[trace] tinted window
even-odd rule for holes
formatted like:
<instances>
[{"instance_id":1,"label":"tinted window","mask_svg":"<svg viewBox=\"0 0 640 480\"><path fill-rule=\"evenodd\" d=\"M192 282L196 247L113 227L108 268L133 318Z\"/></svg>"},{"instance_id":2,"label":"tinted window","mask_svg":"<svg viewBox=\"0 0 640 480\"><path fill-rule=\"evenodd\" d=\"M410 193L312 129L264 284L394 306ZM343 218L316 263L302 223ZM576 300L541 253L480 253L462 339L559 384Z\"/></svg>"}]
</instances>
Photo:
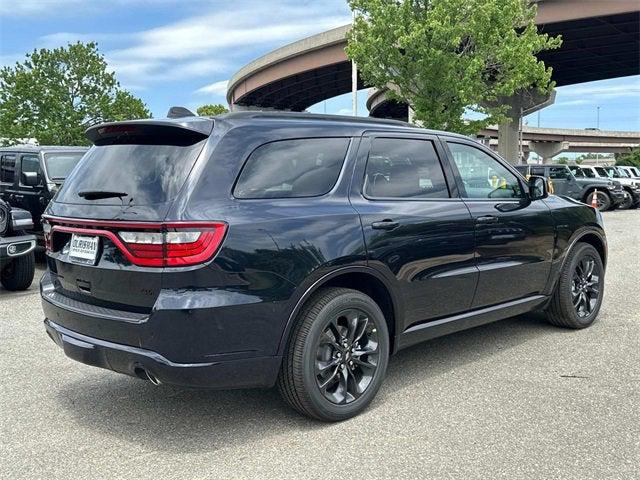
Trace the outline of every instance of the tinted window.
<instances>
[{"instance_id":1,"label":"tinted window","mask_svg":"<svg viewBox=\"0 0 640 480\"><path fill-rule=\"evenodd\" d=\"M588 168L580 168L585 177L592 178L596 178L596 175L592 169L587 167Z\"/></svg>"},{"instance_id":2,"label":"tinted window","mask_svg":"<svg viewBox=\"0 0 640 480\"><path fill-rule=\"evenodd\" d=\"M551 179L562 180L567 180L571 178L571 176L570 172L567 168L563 167L551 167L549 170L549 176Z\"/></svg>"},{"instance_id":3,"label":"tinted window","mask_svg":"<svg viewBox=\"0 0 640 480\"><path fill-rule=\"evenodd\" d=\"M249 199L307 197L319 196L328 193L336 183L350 142L350 138L320 138L316 139L301 139L277 141L260 146L251 154L243 168L233 194L238 198Z\"/></svg>"},{"instance_id":4,"label":"tinted window","mask_svg":"<svg viewBox=\"0 0 640 480\"><path fill-rule=\"evenodd\" d=\"M0 182L9 183L13 183L15 176L15 167L16 159L15 155L5 155L0 158Z\"/></svg>"},{"instance_id":5,"label":"tinted window","mask_svg":"<svg viewBox=\"0 0 640 480\"><path fill-rule=\"evenodd\" d=\"M459 172L466 192L462 194L466 198L487 199L485 198L523 198L523 191L517 177L495 159L479 149L468 145L453 143L447 143Z\"/></svg>"},{"instance_id":6,"label":"tinted window","mask_svg":"<svg viewBox=\"0 0 640 480\"><path fill-rule=\"evenodd\" d=\"M21 159L21 173L28 172L35 173L40 175L40 181L42 181L42 171L40 165L39 157L36 155L23 155Z\"/></svg>"},{"instance_id":7,"label":"tinted window","mask_svg":"<svg viewBox=\"0 0 640 480\"><path fill-rule=\"evenodd\" d=\"M71 152L67 153L45 154L45 162L48 175L51 180L64 180L69 174L83 156L84 152Z\"/></svg>"},{"instance_id":8,"label":"tinted window","mask_svg":"<svg viewBox=\"0 0 640 480\"><path fill-rule=\"evenodd\" d=\"M95 146L88 151L84 159L66 180L58 196L58 202L69 203L148 205L163 203L174 199L187 177L197 157L204 145L205 140L189 146L138 144ZM119 197L97 200L85 200L77 194L84 191L108 191L125 193L121 201Z\"/></svg>"},{"instance_id":9,"label":"tinted window","mask_svg":"<svg viewBox=\"0 0 640 480\"><path fill-rule=\"evenodd\" d=\"M448 198L449 194L442 169L432 142L427 140L391 138L374 138L366 167L365 185L364 192L367 196L377 198Z\"/></svg>"}]
</instances>

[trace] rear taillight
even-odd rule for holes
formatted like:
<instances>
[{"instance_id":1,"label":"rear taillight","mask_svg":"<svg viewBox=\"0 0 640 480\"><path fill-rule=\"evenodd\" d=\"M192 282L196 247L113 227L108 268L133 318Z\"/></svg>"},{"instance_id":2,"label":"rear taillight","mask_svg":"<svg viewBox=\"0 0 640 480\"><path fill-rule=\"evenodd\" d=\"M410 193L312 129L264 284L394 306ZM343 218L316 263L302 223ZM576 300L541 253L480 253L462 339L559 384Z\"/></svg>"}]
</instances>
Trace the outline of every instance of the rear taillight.
<instances>
[{"instance_id":1,"label":"rear taillight","mask_svg":"<svg viewBox=\"0 0 640 480\"><path fill-rule=\"evenodd\" d=\"M211 259L222 243L227 227L226 223L189 224L172 223L163 224L159 231L148 231L122 230L117 232L118 236L122 241L124 247L130 255L127 255L132 264L148 267L181 267L203 263Z\"/></svg>"},{"instance_id":2,"label":"rear taillight","mask_svg":"<svg viewBox=\"0 0 640 480\"><path fill-rule=\"evenodd\" d=\"M45 247L47 251L51 251L52 249L51 234L51 225L46 219L42 219L42 224L44 237Z\"/></svg>"},{"instance_id":3,"label":"rear taillight","mask_svg":"<svg viewBox=\"0 0 640 480\"><path fill-rule=\"evenodd\" d=\"M48 251L53 251L53 239L56 232L81 235L98 236L106 238L114 244L132 264L147 267L177 267L198 265L206 262L213 258L223 242L228 224L221 222L173 222L165 223L110 221L70 219L57 217L48 217L48 221L43 222L46 243Z\"/></svg>"},{"instance_id":4,"label":"rear taillight","mask_svg":"<svg viewBox=\"0 0 640 480\"><path fill-rule=\"evenodd\" d=\"M211 223L206 225L200 224L186 226L182 224L165 224L160 231L135 231L129 230L116 232L130 255L129 259L133 263L141 266L164 267L188 266L205 262L212 258L222 242L226 229L226 223Z\"/></svg>"}]
</instances>

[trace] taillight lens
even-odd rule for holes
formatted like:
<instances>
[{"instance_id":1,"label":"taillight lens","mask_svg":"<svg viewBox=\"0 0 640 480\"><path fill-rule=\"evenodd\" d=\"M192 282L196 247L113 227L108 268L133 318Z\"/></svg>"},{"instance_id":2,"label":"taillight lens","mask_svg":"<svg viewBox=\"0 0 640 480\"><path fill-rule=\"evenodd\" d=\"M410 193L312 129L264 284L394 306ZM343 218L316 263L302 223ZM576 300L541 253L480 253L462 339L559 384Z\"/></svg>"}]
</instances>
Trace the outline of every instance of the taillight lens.
<instances>
[{"instance_id":1,"label":"taillight lens","mask_svg":"<svg viewBox=\"0 0 640 480\"><path fill-rule=\"evenodd\" d=\"M196 265L210 260L217 251L223 240L227 226L223 223L210 223L206 224L163 224L160 231L118 231L118 236L122 242L130 261L138 266L161 267L175 267Z\"/></svg>"},{"instance_id":2,"label":"taillight lens","mask_svg":"<svg viewBox=\"0 0 640 480\"><path fill-rule=\"evenodd\" d=\"M44 237L45 247L47 251L51 251L52 249L51 232L51 225L46 219L42 219L42 224Z\"/></svg>"}]
</instances>

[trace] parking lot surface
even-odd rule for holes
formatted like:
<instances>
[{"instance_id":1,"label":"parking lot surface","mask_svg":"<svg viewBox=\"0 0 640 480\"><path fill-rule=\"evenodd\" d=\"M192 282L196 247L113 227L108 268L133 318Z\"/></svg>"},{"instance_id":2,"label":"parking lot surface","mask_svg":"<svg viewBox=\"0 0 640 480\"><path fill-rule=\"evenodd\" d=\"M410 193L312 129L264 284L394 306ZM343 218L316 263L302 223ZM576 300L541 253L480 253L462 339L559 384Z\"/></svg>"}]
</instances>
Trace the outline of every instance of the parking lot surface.
<instances>
[{"instance_id":1,"label":"parking lot surface","mask_svg":"<svg viewBox=\"0 0 640 480\"><path fill-rule=\"evenodd\" d=\"M200 391L159 386L68 360L44 332L37 282L25 293L0 292L0 479L110 478L199 479L246 478L546 478L580 479L639 478L640 466L640 211L617 211L604 214L610 250L604 303L598 323L584 331L567 331L547 325L540 315L525 315L421 344L392 357L387 378L371 408L357 418L338 424L323 424L303 418L288 408L274 390Z\"/></svg>"}]
</instances>

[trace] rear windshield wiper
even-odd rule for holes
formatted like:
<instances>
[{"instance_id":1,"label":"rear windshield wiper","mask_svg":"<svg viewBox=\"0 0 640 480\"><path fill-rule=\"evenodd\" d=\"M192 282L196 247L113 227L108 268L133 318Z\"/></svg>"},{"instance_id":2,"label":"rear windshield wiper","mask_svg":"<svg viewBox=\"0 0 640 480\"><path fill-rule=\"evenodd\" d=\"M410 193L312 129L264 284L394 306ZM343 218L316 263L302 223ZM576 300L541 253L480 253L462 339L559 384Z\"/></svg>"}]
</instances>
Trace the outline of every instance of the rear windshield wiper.
<instances>
[{"instance_id":1,"label":"rear windshield wiper","mask_svg":"<svg viewBox=\"0 0 640 480\"><path fill-rule=\"evenodd\" d=\"M94 200L112 198L116 197L120 198L128 196L128 193L124 192L108 191L104 191L96 190L94 191L84 191L78 192L78 196L79 196L87 200Z\"/></svg>"}]
</instances>

